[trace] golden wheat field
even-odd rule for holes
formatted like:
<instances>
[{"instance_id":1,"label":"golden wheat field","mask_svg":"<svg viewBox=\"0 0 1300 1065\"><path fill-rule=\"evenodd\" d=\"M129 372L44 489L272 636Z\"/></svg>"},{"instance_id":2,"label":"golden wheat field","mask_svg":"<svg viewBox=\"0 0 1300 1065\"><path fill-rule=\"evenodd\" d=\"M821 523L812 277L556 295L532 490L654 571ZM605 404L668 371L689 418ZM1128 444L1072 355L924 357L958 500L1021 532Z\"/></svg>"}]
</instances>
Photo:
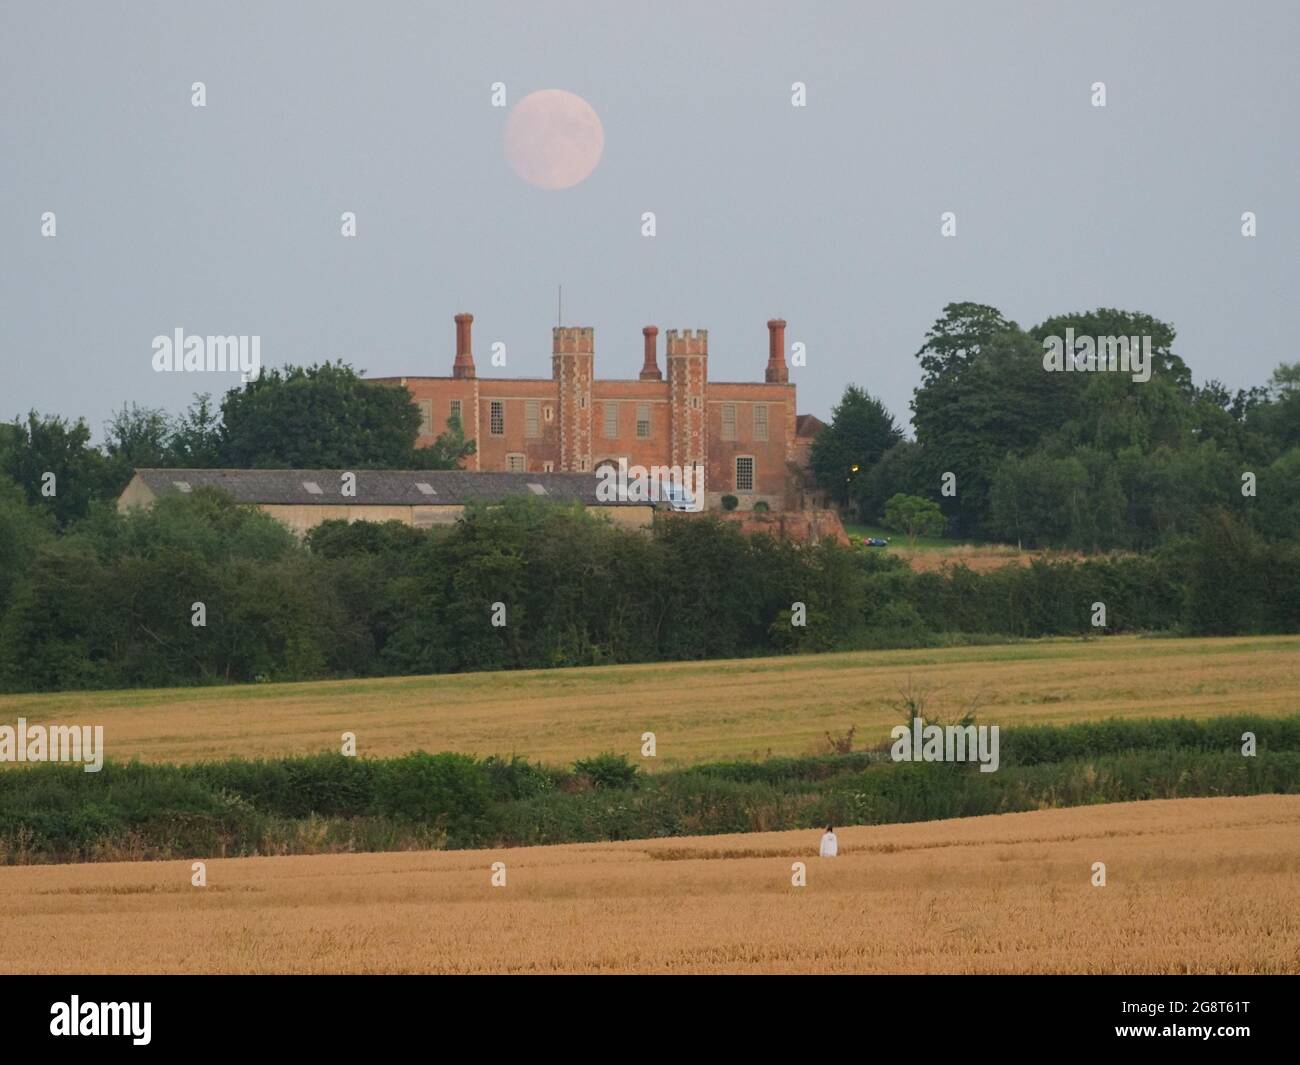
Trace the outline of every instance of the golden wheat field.
<instances>
[{"instance_id":1,"label":"golden wheat field","mask_svg":"<svg viewBox=\"0 0 1300 1065\"><path fill-rule=\"evenodd\" d=\"M882 741L900 718L900 690L910 686L926 694L928 713L950 720L975 703L978 720L989 724L1062 723L1111 717L1208 716L1231 713L1285 714L1300 711L1300 636L1185 640L1114 637L1090 640L1046 640L993 646L834 654L738 660L226 687L0 697L0 719L104 725L107 756L119 760L188 761L337 751L343 731L355 732L361 756L392 756L416 749L510 755L559 764L607 750L638 755L643 731L655 732L659 754L653 765L664 768L733 757L806 754L823 748L827 732L840 735L856 725L858 744Z\"/></svg>"},{"instance_id":2,"label":"golden wheat field","mask_svg":"<svg viewBox=\"0 0 1300 1065\"><path fill-rule=\"evenodd\" d=\"M0 972L272 973L659 972L1300 973L1300 795L1129 803L915 824L839 829L841 857L818 859L816 831L687 838L491 851L429 852L209 860L207 888L192 887L189 862L0 867L0 907L6 915L0 946ZM806 887L790 884L794 861L806 862ZM490 865L505 862L506 886L492 887ZM1092 886L1092 866L1105 862L1107 886Z\"/></svg>"}]
</instances>

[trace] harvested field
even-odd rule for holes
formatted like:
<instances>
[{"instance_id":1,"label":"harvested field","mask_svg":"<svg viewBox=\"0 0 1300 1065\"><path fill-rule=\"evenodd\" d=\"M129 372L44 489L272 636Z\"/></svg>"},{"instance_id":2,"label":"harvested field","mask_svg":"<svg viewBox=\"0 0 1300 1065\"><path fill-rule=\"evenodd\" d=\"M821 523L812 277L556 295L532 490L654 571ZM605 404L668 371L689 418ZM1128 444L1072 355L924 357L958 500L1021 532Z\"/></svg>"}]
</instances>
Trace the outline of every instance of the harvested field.
<instances>
[{"instance_id":1,"label":"harvested field","mask_svg":"<svg viewBox=\"0 0 1300 1065\"><path fill-rule=\"evenodd\" d=\"M0 907L7 915L0 943L0 971L12 973L661 972L1300 973L1300 795L1132 803L914 824L839 829L841 857L817 859L817 833L787 832L507 850L211 860L206 888L191 887L189 862L0 868ZM807 887L791 886L791 862L807 864ZM492 888L490 863L506 862L507 884ZM1091 886L1092 865L1106 863L1107 886Z\"/></svg>"},{"instance_id":2,"label":"harvested field","mask_svg":"<svg viewBox=\"0 0 1300 1065\"><path fill-rule=\"evenodd\" d=\"M826 749L826 733L840 736L855 725L857 746L881 742L901 719L898 693L910 685L927 693L928 713L952 720L977 701L977 717L986 724L1064 723L1112 717L1202 717L1233 713L1286 714L1300 710L1300 636L1181 640L1126 637L1043 640L993 646L796 656L739 660L185 689L0 696L0 723L23 716L32 722L103 724L109 758L174 762L338 751L342 732L355 732L361 756L393 756L416 749L524 756L556 765L608 750L638 758L643 731L656 732L659 757L646 768L680 766L718 759L809 753Z\"/></svg>"}]
</instances>

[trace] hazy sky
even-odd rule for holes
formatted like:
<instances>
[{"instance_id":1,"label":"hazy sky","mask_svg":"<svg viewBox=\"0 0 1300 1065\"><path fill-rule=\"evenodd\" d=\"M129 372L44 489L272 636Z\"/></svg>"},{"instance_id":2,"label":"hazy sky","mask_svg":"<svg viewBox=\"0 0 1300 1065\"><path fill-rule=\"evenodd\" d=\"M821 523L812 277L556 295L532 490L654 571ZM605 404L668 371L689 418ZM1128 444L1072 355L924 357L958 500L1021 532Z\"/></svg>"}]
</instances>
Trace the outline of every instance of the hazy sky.
<instances>
[{"instance_id":1,"label":"hazy sky","mask_svg":"<svg viewBox=\"0 0 1300 1065\"><path fill-rule=\"evenodd\" d=\"M918 371L913 352L948 301L989 302L1026 327L1056 313L1108 305L1141 310L1171 322L1198 382L1216 376L1235 387L1262 382L1281 359L1294 360L1300 176L1300 5L1293 3L707 3L102 2L0 1L0 418L35 409L87 419L95 430L126 400L180 411L195 391L225 392L235 376L153 372L151 341L158 334L260 334L266 365L341 357L373 375L449 375L457 310L472 311L480 376L549 376L557 283L564 283L564 324L595 326L598 376L636 377L643 326L710 329L710 374L716 380L762 380L769 316L788 319L788 340L807 344L808 366L793 371L801 411L825 415L850 380L881 396L904 424ZM502 156L505 110L491 106L490 85L502 81L512 103L535 89L562 88L588 99L604 123L605 155L590 179L566 191L544 191L520 181ZM507 344L509 366L493 370L486 357L494 340ZM1259 236L1242 238L1240 215L1257 212ZM940 236L941 212L957 212L957 237ZM357 238L340 236L342 212L357 213ZM791 107L792 82L807 83L807 107ZM192 82L206 83L207 107L191 107ZM44 211L57 213L57 237L41 237ZM642 212L656 212L657 236L641 236ZM1090 104L1094 81L1106 83L1107 107Z\"/></svg>"}]
</instances>

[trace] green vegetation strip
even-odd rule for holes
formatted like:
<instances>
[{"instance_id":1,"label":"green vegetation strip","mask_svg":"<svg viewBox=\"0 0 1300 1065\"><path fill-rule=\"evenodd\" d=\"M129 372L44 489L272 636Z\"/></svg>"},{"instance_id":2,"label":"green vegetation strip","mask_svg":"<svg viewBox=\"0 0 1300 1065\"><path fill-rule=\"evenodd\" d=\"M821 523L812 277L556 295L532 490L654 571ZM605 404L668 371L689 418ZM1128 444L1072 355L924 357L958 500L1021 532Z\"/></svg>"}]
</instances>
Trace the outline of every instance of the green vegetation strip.
<instances>
[{"instance_id":1,"label":"green vegetation strip","mask_svg":"<svg viewBox=\"0 0 1300 1065\"><path fill-rule=\"evenodd\" d=\"M999 771L983 774L976 763L894 763L887 748L840 755L712 764L646 776L621 756L602 755L559 770L510 759L419 753L381 761L331 755L264 761L237 760L180 766L108 763L96 774L68 765L31 766L0 775L0 861L6 864L531 845L807 828L827 824L883 824L1145 799L1300 792L1300 716L1268 718L1247 715L1206 720L1123 720L1002 730ZM1255 735L1256 754L1243 755L1243 734Z\"/></svg>"}]
</instances>

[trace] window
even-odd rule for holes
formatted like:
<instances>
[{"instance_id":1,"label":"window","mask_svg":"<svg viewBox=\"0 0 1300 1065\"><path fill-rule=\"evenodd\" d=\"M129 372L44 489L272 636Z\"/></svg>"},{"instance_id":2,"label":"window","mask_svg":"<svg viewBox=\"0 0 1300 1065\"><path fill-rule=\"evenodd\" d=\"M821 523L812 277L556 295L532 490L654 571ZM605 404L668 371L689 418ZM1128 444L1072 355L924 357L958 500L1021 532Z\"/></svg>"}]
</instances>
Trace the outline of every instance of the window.
<instances>
[{"instance_id":1,"label":"window","mask_svg":"<svg viewBox=\"0 0 1300 1065\"><path fill-rule=\"evenodd\" d=\"M554 461L543 461L543 472L548 473L554 472Z\"/></svg>"},{"instance_id":2,"label":"window","mask_svg":"<svg viewBox=\"0 0 1300 1065\"><path fill-rule=\"evenodd\" d=\"M691 409L701 409L701 397L697 396L691 396L689 405Z\"/></svg>"},{"instance_id":3,"label":"window","mask_svg":"<svg viewBox=\"0 0 1300 1065\"><path fill-rule=\"evenodd\" d=\"M756 404L753 408L753 432L755 441L768 441L768 406L764 404Z\"/></svg>"},{"instance_id":4,"label":"window","mask_svg":"<svg viewBox=\"0 0 1300 1065\"><path fill-rule=\"evenodd\" d=\"M504 435L504 405L502 401L491 401L490 406L490 433L497 436Z\"/></svg>"},{"instance_id":5,"label":"window","mask_svg":"<svg viewBox=\"0 0 1300 1065\"><path fill-rule=\"evenodd\" d=\"M539 410L541 404L536 400L527 400L525 404L525 437L535 438L540 436Z\"/></svg>"},{"instance_id":6,"label":"window","mask_svg":"<svg viewBox=\"0 0 1300 1065\"><path fill-rule=\"evenodd\" d=\"M579 398L579 409L587 409L587 397L584 393Z\"/></svg>"},{"instance_id":7,"label":"window","mask_svg":"<svg viewBox=\"0 0 1300 1065\"><path fill-rule=\"evenodd\" d=\"M554 415L554 407L548 404L544 409L544 418L546 422L552 422Z\"/></svg>"},{"instance_id":8,"label":"window","mask_svg":"<svg viewBox=\"0 0 1300 1065\"><path fill-rule=\"evenodd\" d=\"M618 437L619 419L619 406L617 402L607 401L603 407L603 436L608 439L614 439Z\"/></svg>"},{"instance_id":9,"label":"window","mask_svg":"<svg viewBox=\"0 0 1300 1065\"><path fill-rule=\"evenodd\" d=\"M637 405L636 414L636 436L640 439L645 439L649 438L651 434L650 427L650 405L647 403L641 403Z\"/></svg>"},{"instance_id":10,"label":"window","mask_svg":"<svg viewBox=\"0 0 1300 1065\"><path fill-rule=\"evenodd\" d=\"M506 472L526 472L526 460L524 454L512 453L506 455Z\"/></svg>"},{"instance_id":11,"label":"window","mask_svg":"<svg viewBox=\"0 0 1300 1065\"><path fill-rule=\"evenodd\" d=\"M721 411L721 436L723 440L736 440L736 405L732 403L723 403Z\"/></svg>"},{"instance_id":12,"label":"window","mask_svg":"<svg viewBox=\"0 0 1300 1065\"><path fill-rule=\"evenodd\" d=\"M589 472L590 460L588 457L583 457L580 461L580 471L585 472Z\"/></svg>"},{"instance_id":13,"label":"window","mask_svg":"<svg viewBox=\"0 0 1300 1065\"><path fill-rule=\"evenodd\" d=\"M432 435L433 429L433 421L432 400L420 400L419 404L421 419L419 435L424 436Z\"/></svg>"},{"instance_id":14,"label":"window","mask_svg":"<svg viewBox=\"0 0 1300 1065\"><path fill-rule=\"evenodd\" d=\"M415 482L416 489L420 491L422 495L429 496L433 496L437 494L432 485L426 482Z\"/></svg>"},{"instance_id":15,"label":"window","mask_svg":"<svg viewBox=\"0 0 1300 1065\"><path fill-rule=\"evenodd\" d=\"M450 403L450 416L455 419L460 424L463 430L464 426L462 412L462 400L452 400Z\"/></svg>"},{"instance_id":16,"label":"window","mask_svg":"<svg viewBox=\"0 0 1300 1065\"><path fill-rule=\"evenodd\" d=\"M755 459L751 456L738 456L735 461L735 490L739 492L750 492L754 491L755 475Z\"/></svg>"}]
</instances>

